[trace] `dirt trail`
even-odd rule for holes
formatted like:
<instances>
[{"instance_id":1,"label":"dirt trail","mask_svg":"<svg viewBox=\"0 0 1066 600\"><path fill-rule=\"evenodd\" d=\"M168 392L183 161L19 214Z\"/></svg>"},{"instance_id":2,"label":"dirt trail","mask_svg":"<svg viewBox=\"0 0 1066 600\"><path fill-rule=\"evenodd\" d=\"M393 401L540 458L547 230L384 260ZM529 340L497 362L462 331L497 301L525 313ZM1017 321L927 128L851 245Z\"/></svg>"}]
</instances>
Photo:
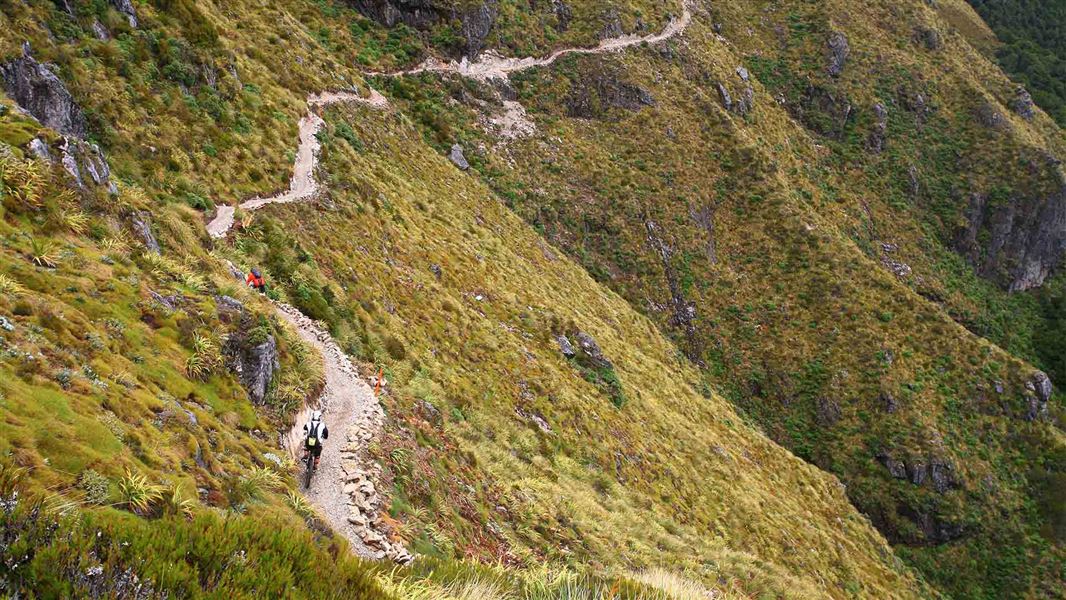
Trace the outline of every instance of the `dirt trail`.
<instances>
[{"instance_id":1,"label":"dirt trail","mask_svg":"<svg viewBox=\"0 0 1066 600\"><path fill-rule=\"evenodd\" d=\"M402 564L413 559L402 545L393 543L381 534L380 512L383 505L374 485L381 468L368 460L367 446L382 428L383 412L372 390L326 330L291 306L277 301L276 308L279 316L295 328L302 339L320 352L324 359L326 384L316 406L303 408L286 440L289 451L295 454L302 445L302 429L313 407L322 410L331 438L324 446L320 467L306 495L328 521L331 527L349 540L354 551L362 557L376 559L389 558ZM683 0L683 13L658 34L643 36L630 35L604 40L594 47L561 49L543 58L507 58L488 52L472 64L467 61L446 63L430 60L414 70L388 74L398 76L428 72L452 73L480 80L506 78L512 73L531 68L549 65L566 54L602 54L645 43L657 43L681 34L691 22L690 0ZM308 96L308 113L299 121L299 143L289 190L271 197L257 197L239 204L241 210L252 211L269 204L295 202L313 197L319 189L314 174L320 148L316 135L325 123L317 113L320 108L339 102L352 102L378 109L388 108L388 99L372 89L368 98L349 92L326 92ZM235 221L235 206L220 205L215 218L206 226L210 236L217 239L225 237ZM520 135L531 127L520 104L512 103L499 127L513 135ZM231 270L240 279L240 272L230 263Z\"/></svg>"},{"instance_id":2,"label":"dirt trail","mask_svg":"<svg viewBox=\"0 0 1066 600\"><path fill-rule=\"evenodd\" d=\"M574 54L603 54L620 50L645 43L652 44L664 41L674 37L685 31L691 22L692 17L690 0L682 0L682 16L672 19L660 33L643 36L632 34L601 40L597 46L585 48L567 48L558 50L544 57L528 57L518 58L504 57L492 51L485 52L473 63L464 58L460 61L443 62L432 57L414 69L387 74L391 76L413 75L427 72L452 73L477 80L506 79L510 74L536 67L541 67L550 65L563 56Z\"/></svg>"},{"instance_id":3,"label":"dirt trail","mask_svg":"<svg viewBox=\"0 0 1066 600\"><path fill-rule=\"evenodd\" d=\"M354 93L346 92L326 92L308 97L308 112L299 122L299 143L289 190L278 195L265 198L257 197L239 204L239 209L246 211L252 211L269 204L279 204L295 202L312 197L319 190L314 175L320 145L316 136L325 123L317 113L317 109L336 103L344 102L359 103L375 108L384 108L388 106L387 99L378 92L371 90L371 95L365 98ZM235 207L228 205L219 205L215 218L206 226L210 236L217 239L225 236L234 224Z\"/></svg>"},{"instance_id":4,"label":"dirt trail","mask_svg":"<svg viewBox=\"0 0 1066 600\"><path fill-rule=\"evenodd\" d=\"M372 481L380 474L378 467L369 464L367 445L381 429L384 415L372 389L360 376L358 371L328 333L313 321L288 304L276 303L279 315L296 329L302 340L318 350L324 360L326 383L316 407L307 407L298 415L287 441L289 451L295 458L302 448L304 424L308 422L311 408L323 410L323 418L331 435L324 445L319 469L305 495L323 513L333 529L347 538L356 553L365 558L377 559L388 558L401 563L410 562L411 556L401 545L392 543L374 529L380 525L378 515L383 504Z\"/></svg>"}]
</instances>

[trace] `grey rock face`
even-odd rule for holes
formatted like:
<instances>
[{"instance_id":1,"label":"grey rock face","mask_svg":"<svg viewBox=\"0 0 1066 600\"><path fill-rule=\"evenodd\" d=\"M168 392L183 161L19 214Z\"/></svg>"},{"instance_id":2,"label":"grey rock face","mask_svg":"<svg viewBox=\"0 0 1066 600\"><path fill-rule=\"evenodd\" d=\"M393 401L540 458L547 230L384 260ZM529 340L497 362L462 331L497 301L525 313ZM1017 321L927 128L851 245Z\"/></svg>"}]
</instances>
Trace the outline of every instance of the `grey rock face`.
<instances>
[{"instance_id":1,"label":"grey rock face","mask_svg":"<svg viewBox=\"0 0 1066 600\"><path fill-rule=\"evenodd\" d=\"M567 30L573 17L572 11L568 4L562 0L552 0L552 8L557 20L557 30L563 32Z\"/></svg>"},{"instance_id":2,"label":"grey rock face","mask_svg":"<svg viewBox=\"0 0 1066 600\"><path fill-rule=\"evenodd\" d=\"M573 358L578 353L566 335L560 335L555 338L563 355L568 358Z\"/></svg>"},{"instance_id":3,"label":"grey rock face","mask_svg":"<svg viewBox=\"0 0 1066 600\"><path fill-rule=\"evenodd\" d=\"M454 144L451 149L449 156L449 158L454 165L463 171L468 170L470 166L464 155L463 148L458 144Z\"/></svg>"},{"instance_id":4,"label":"grey rock face","mask_svg":"<svg viewBox=\"0 0 1066 600\"><path fill-rule=\"evenodd\" d=\"M621 37L624 33L620 17L617 11L613 8L606 14L605 23L600 35L601 39L607 39Z\"/></svg>"},{"instance_id":5,"label":"grey rock face","mask_svg":"<svg viewBox=\"0 0 1066 600\"><path fill-rule=\"evenodd\" d=\"M893 477L897 479L907 479L907 472L905 463L895 459L887 452L882 452L877 455L877 459L884 465L891 475Z\"/></svg>"},{"instance_id":6,"label":"grey rock face","mask_svg":"<svg viewBox=\"0 0 1066 600\"><path fill-rule=\"evenodd\" d=\"M829 53L829 59L828 72L830 76L837 77L842 74L846 64L847 59L850 53L850 49L847 37L842 32L832 32L829 36L827 42Z\"/></svg>"},{"instance_id":7,"label":"grey rock face","mask_svg":"<svg viewBox=\"0 0 1066 600\"><path fill-rule=\"evenodd\" d=\"M130 27L135 28L139 26L135 8L130 0L109 0L110 4L117 10L127 16Z\"/></svg>"},{"instance_id":8,"label":"grey rock face","mask_svg":"<svg viewBox=\"0 0 1066 600\"><path fill-rule=\"evenodd\" d=\"M1034 108L1034 103L1030 94L1024 86L1018 86L1016 90L1014 98L1010 101L1010 107L1013 111L1027 120L1031 120L1035 117Z\"/></svg>"},{"instance_id":9,"label":"grey rock face","mask_svg":"<svg viewBox=\"0 0 1066 600\"><path fill-rule=\"evenodd\" d=\"M1036 371L1025 385L1025 396L1027 412L1025 416L1026 420L1031 421L1046 417L1048 413L1048 403L1054 390L1051 382L1047 375L1040 371Z\"/></svg>"},{"instance_id":10,"label":"grey rock face","mask_svg":"<svg viewBox=\"0 0 1066 600\"><path fill-rule=\"evenodd\" d=\"M28 145L28 149L37 157L41 159L50 161L52 158L50 149L47 143L39 138L33 138Z\"/></svg>"},{"instance_id":11,"label":"grey rock face","mask_svg":"<svg viewBox=\"0 0 1066 600\"><path fill-rule=\"evenodd\" d=\"M30 54L28 43L24 48L23 56L0 66L0 73L6 93L20 106L46 126L55 129L61 133L81 138L85 136L87 127L84 115L61 80L47 66L36 61Z\"/></svg>"},{"instance_id":12,"label":"grey rock face","mask_svg":"<svg viewBox=\"0 0 1066 600\"><path fill-rule=\"evenodd\" d=\"M276 341L273 336L267 336L266 340L252 345L241 333L230 337L224 348L228 366L245 388L251 401L258 405L263 404L275 373L280 367Z\"/></svg>"},{"instance_id":13,"label":"grey rock face","mask_svg":"<svg viewBox=\"0 0 1066 600\"><path fill-rule=\"evenodd\" d=\"M605 357L597 343L589 334L580 331L575 335L578 346L589 362L594 366L600 368L610 368L614 365Z\"/></svg>"},{"instance_id":14,"label":"grey rock face","mask_svg":"<svg viewBox=\"0 0 1066 600\"><path fill-rule=\"evenodd\" d=\"M426 29L442 21L458 21L465 43L464 54L472 59L477 57L484 45L484 41L494 24L498 9L497 0L488 0L472 5L468 3L463 6L459 6L439 0L349 0L350 4L362 14L389 28L401 23L417 29Z\"/></svg>"},{"instance_id":15,"label":"grey rock face","mask_svg":"<svg viewBox=\"0 0 1066 600\"><path fill-rule=\"evenodd\" d=\"M1044 169L1042 189L1054 191L1022 193L1016 190L1010 197L993 201L985 193L972 193L964 216L967 222L956 234L955 247L974 267L981 276L995 281L1012 292L1026 290L1041 286L1066 253L1066 177L1051 160Z\"/></svg>"},{"instance_id":16,"label":"grey rock face","mask_svg":"<svg viewBox=\"0 0 1066 600\"><path fill-rule=\"evenodd\" d=\"M484 47L484 41L490 32L497 16L497 5L495 1L486 1L471 8L461 13L459 17L462 35L466 41L465 55L475 59Z\"/></svg>"},{"instance_id":17,"label":"grey rock face","mask_svg":"<svg viewBox=\"0 0 1066 600\"><path fill-rule=\"evenodd\" d=\"M873 108L875 119L875 125L867 140L867 147L873 153L877 154L881 153L884 149L887 131L888 115L887 108L881 103L876 103Z\"/></svg>"},{"instance_id":18,"label":"grey rock face","mask_svg":"<svg viewBox=\"0 0 1066 600\"><path fill-rule=\"evenodd\" d=\"M151 225L151 214L145 211L132 211L129 216L130 225L132 230L150 252L157 254L161 254L161 249L152 232Z\"/></svg>"}]
</instances>

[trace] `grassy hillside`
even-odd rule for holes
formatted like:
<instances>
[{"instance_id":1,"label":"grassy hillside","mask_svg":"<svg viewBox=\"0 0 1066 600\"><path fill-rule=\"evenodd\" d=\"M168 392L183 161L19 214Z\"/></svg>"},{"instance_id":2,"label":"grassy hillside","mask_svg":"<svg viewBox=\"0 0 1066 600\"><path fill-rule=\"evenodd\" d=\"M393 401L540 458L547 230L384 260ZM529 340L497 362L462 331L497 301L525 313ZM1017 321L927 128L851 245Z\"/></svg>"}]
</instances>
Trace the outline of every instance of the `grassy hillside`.
<instances>
[{"instance_id":1,"label":"grassy hillside","mask_svg":"<svg viewBox=\"0 0 1066 600\"><path fill-rule=\"evenodd\" d=\"M1022 360L1057 365L1042 302L1039 294L1007 294L1010 266L959 254L956 240L972 193L995 195L1019 207L1054 190L1061 173L1042 157L1062 155L1063 133L1040 112L1031 121L1011 112L1014 86L938 13L919 3L866 6L860 16L848 2L827 5L716 4L676 43L610 58L564 59L557 67L516 76L513 91L535 120L537 133L525 139L502 141L494 124L507 109L494 90L455 80L383 81L442 152L459 140L478 173L529 223L668 332L690 359L774 439L848 483L848 494L913 563L960 597L1055 595L1062 569L1061 503L1047 500L1061 495L1063 443L1060 410L1053 401L1048 417L1029 420L1027 381L1036 370ZM834 30L845 34L851 46L841 75L830 76L827 39ZM621 101L620 89L642 89L655 103L640 105ZM989 105L1005 120L1002 128L980 124L980 114ZM737 67L751 73L753 107L741 107L746 85ZM888 113L883 130L877 128L876 102ZM870 149L874 134L884 137L880 151ZM726 109L718 83L729 93L732 110ZM996 234L977 233L980 244Z\"/></svg>"},{"instance_id":2,"label":"grassy hillside","mask_svg":"<svg viewBox=\"0 0 1066 600\"><path fill-rule=\"evenodd\" d=\"M296 2L262 5L156 2L139 4L137 30L108 4L76 4L73 17L51 2L3 5L3 54L13 59L27 39L37 60L50 61L85 113L90 135L109 155L119 190L75 188L60 166L30 159L28 144L37 134L55 146L59 139L7 104L0 114L4 159L2 383L5 551L0 579L5 591L63 595L123 594L141 581L144 595L396 595L439 593L467 598L478 585L497 597L557 597L573 585L631 598L699 597L714 589L728 597L927 597L935 594L895 558L881 536L848 503L838 482L764 438L707 385L651 323L541 240L475 179L458 173L428 146L402 113L340 113L324 136L328 195L320 204L272 209L245 222L243 231L211 251L198 209L285 185L302 95L311 90L360 84L350 66L357 47L391 36L337 5ZM299 496L273 442L304 395L314 394L322 371L313 355L225 270L223 258L262 266L284 298L323 322L354 357L388 368L390 431L375 449L391 487L393 532L427 557L424 565L393 573L355 563ZM220 354L230 340L260 340L277 339L281 368L262 403L253 403ZM564 358L554 335L578 340L590 333L604 351ZM130 223L141 210L163 251L152 253ZM491 570L456 561L465 558L508 565ZM381 55L372 63L382 68L411 58ZM105 41L90 33L97 21L109 31ZM688 583L653 567L689 575Z\"/></svg>"},{"instance_id":3,"label":"grassy hillside","mask_svg":"<svg viewBox=\"0 0 1066 600\"><path fill-rule=\"evenodd\" d=\"M4 168L0 315L13 329L2 331L0 448L4 464L28 470L21 493L47 499L45 522L23 501L3 525L23 541L45 536L31 576L0 570L4 590L48 585L89 595L79 572L97 560L120 572L129 566L125 540L152 557L133 571L176 595L310 593L322 577L387 597L471 597L477 587L496 597L558 597L575 581L599 593L657 598L668 584L733 597L1054 597L1062 592L1064 451L1060 407L1035 397L1033 360L1055 375L1058 279L1048 279L1046 295L1019 293L1036 275L1021 269L995 212L1016 205L1028 224L1054 192L1065 139L1048 115L1014 113L1015 86L974 48L988 31L963 3L696 3L694 25L679 40L602 57L570 57L497 86L428 76L370 81L390 98L392 109L331 108L322 134L324 194L314 204L271 207L242 217L238 232L213 245L201 229L213 206L286 187L307 92L366 86L361 69L382 71L461 51L462 19L384 28L341 2L151 2L137 3L138 28L107 2L9 2L0 7L0 59L20 57L23 41L65 81L121 184L117 193L75 190L61 168L28 161L30 139L59 140L7 105L0 115ZM225 270L223 259L263 268L279 296L320 321L367 373L386 368L388 430L371 451L383 467L392 533L425 559L396 572L353 562L292 489L288 468L268 456L292 409L320 386L321 368L311 353ZM557 4L501 1L485 44L511 56L594 42L606 33L657 30L679 6L660 2L574 2L565 28ZM263 402L253 403L218 353L229 340L277 339L281 369ZM197 550L171 571L159 531L178 531ZM131 229L131 211L148 211L163 256L147 252ZM216 579L237 556L263 566L240 580ZM511 140L503 126L524 119L506 100L522 103L534 130ZM473 169L463 174L442 156L460 142ZM101 527L115 543L82 551ZM47 537L56 512L70 537ZM244 303L245 314L232 315L224 295ZM271 538L259 523L295 533ZM992 217L976 219L974 194Z\"/></svg>"}]
</instances>

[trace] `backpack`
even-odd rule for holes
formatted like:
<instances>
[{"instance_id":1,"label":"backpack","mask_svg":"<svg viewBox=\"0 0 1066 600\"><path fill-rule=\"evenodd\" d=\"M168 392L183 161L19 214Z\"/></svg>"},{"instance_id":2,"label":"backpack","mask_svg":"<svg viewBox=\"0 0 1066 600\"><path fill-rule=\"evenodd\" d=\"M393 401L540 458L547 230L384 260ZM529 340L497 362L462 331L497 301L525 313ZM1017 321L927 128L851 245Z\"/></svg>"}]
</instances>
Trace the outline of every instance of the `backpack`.
<instances>
[{"instance_id":1,"label":"backpack","mask_svg":"<svg viewBox=\"0 0 1066 600\"><path fill-rule=\"evenodd\" d=\"M319 444L322 425L321 421L317 425L312 422L307 425L307 432L306 447L314 447Z\"/></svg>"}]
</instances>

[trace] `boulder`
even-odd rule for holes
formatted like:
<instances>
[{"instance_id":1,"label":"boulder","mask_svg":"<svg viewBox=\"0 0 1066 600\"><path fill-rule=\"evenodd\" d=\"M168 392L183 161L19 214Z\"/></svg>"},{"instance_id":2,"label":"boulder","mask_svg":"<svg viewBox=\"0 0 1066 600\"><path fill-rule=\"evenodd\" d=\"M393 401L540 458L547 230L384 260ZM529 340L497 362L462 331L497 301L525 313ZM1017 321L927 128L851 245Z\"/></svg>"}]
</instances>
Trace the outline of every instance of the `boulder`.
<instances>
[{"instance_id":1,"label":"boulder","mask_svg":"<svg viewBox=\"0 0 1066 600\"><path fill-rule=\"evenodd\" d=\"M1031 120L1035 117L1034 108L1034 103L1030 94L1025 87L1019 85L1016 89L1014 98L1009 103L1010 108L1017 114L1027 120Z\"/></svg>"},{"instance_id":2,"label":"boulder","mask_svg":"<svg viewBox=\"0 0 1066 600\"><path fill-rule=\"evenodd\" d=\"M67 135L82 138L86 135L87 125L84 115L63 83L48 66L38 62L32 57L30 46L26 43L21 57L0 65L0 74L6 93L20 106L44 125Z\"/></svg>"},{"instance_id":3,"label":"boulder","mask_svg":"<svg viewBox=\"0 0 1066 600\"><path fill-rule=\"evenodd\" d=\"M560 335L555 338L563 355L568 358L572 358L576 356L577 352L568 337L564 335Z\"/></svg>"},{"instance_id":4,"label":"boulder","mask_svg":"<svg viewBox=\"0 0 1066 600\"><path fill-rule=\"evenodd\" d=\"M838 77L843 73L850 51L849 43L847 38L842 32L830 32L827 42L829 56L828 61L829 62L827 70L830 76L834 77Z\"/></svg>"},{"instance_id":5,"label":"boulder","mask_svg":"<svg viewBox=\"0 0 1066 600\"><path fill-rule=\"evenodd\" d=\"M1048 413L1048 403L1054 390L1051 382L1047 375L1040 371L1036 371L1026 383L1024 395L1026 402L1026 420L1031 421L1041 418L1046 417Z\"/></svg>"},{"instance_id":6,"label":"boulder","mask_svg":"<svg viewBox=\"0 0 1066 600\"><path fill-rule=\"evenodd\" d=\"M35 138L29 142L28 147L29 151L35 156L40 159L50 161L52 160L51 152L50 148L46 142L39 138Z\"/></svg>"},{"instance_id":7,"label":"boulder","mask_svg":"<svg viewBox=\"0 0 1066 600\"><path fill-rule=\"evenodd\" d=\"M453 164L461 170L467 170L471 167L465 157L463 148L457 143L452 146L449 156L449 158Z\"/></svg>"},{"instance_id":8,"label":"boulder","mask_svg":"<svg viewBox=\"0 0 1066 600\"><path fill-rule=\"evenodd\" d=\"M728 111L732 111L733 107L733 101L730 93L723 83L718 83L717 88L719 96L724 108Z\"/></svg>"},{"instance_id":9,"label":"boulder","mask_svg":"<svg viewBox=\"0 0 1066 600\"><path fill-rule=\"evenodd\" d=\"M589 364L597 368L613 368L612 364L603 354L596 341L587 333L580 331L576 334L577 342L582 354Z\"/></svg>"}]
</instances>

